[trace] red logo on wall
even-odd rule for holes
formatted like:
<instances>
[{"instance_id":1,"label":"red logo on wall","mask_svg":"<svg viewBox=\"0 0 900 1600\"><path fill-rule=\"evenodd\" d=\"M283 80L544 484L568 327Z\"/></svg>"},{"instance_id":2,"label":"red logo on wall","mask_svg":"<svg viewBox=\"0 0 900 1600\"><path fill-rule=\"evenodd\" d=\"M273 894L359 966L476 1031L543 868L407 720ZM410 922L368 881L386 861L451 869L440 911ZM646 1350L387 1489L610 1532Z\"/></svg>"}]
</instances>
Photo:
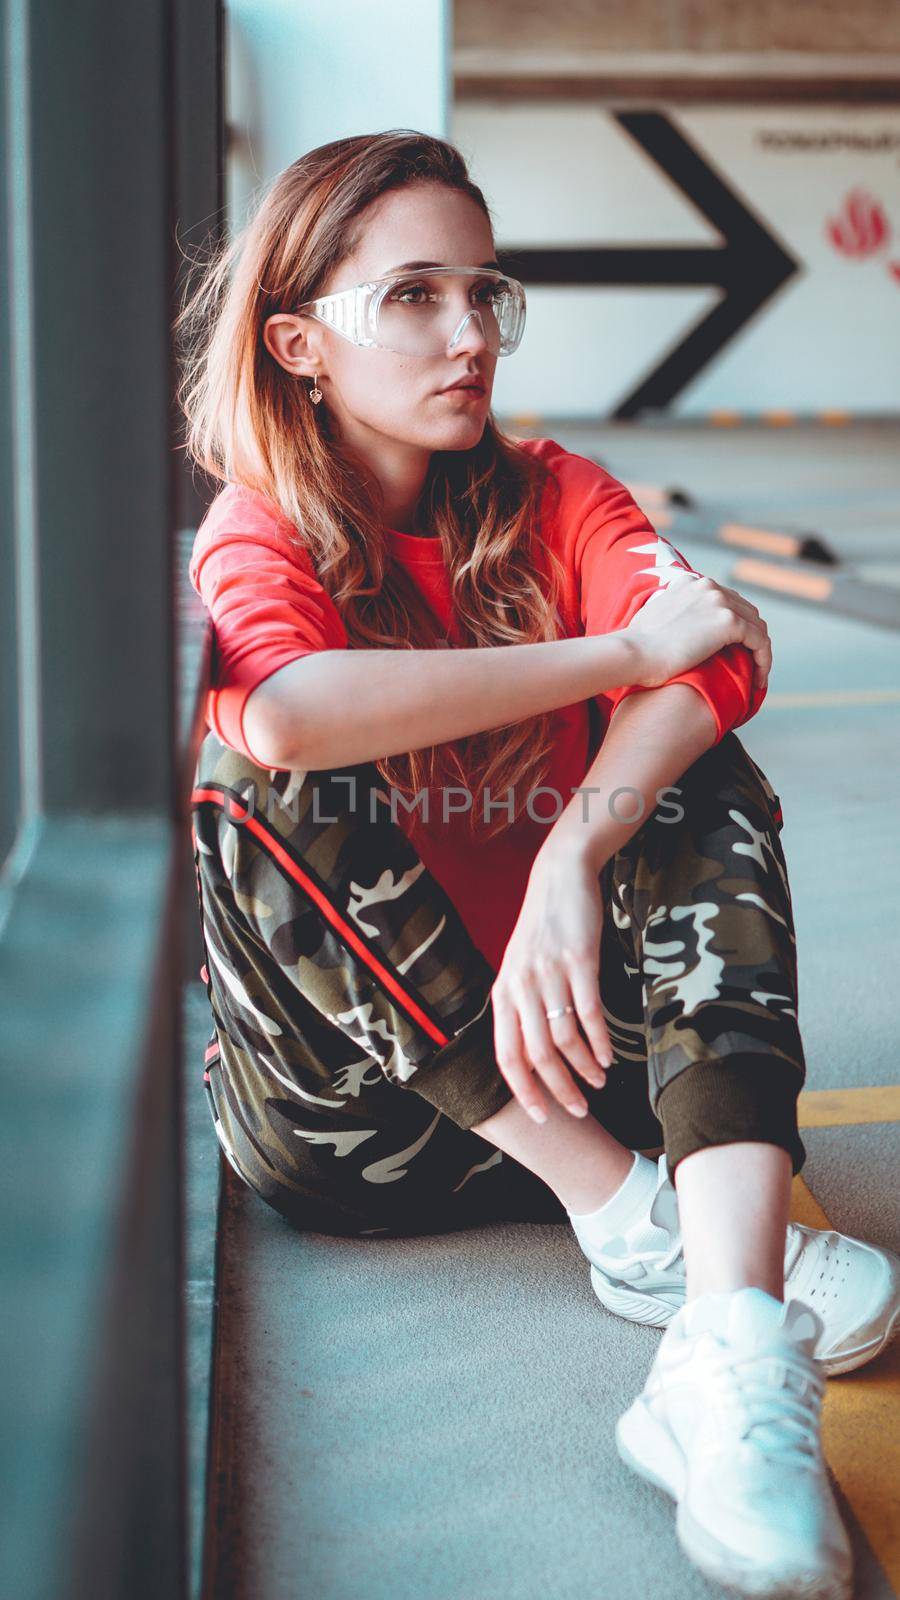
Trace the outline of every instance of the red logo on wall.
<instances>
[{"instance_id":1,"label":"red logo on wall","mask_svg":"<svg viewBox=\"0 0 900 1600\"><path fill-rule=\"evenodd\" d=\"M884 208L878 200L861 188L855 188L846 196L841 213L836 217L830 218L826 225L826 235L835 248L845 256L863 258L874 254L886 244L892 232Z\"/></svg>"},{"instance_id":2,"label":"red logo on wall","mask_svg":"<svg viewBox=\"0 0 900 1600\"><path fill-rule=\"evenodd\" d=\"M854 188L846 195L840 215L827 219L825 230L826 236L837 251L849 259L863 260L875 254L886 246L891 237L891 226L884 208L878 200L862 188ZM888 261L886 265L890 276L900 285L900 261Z\"/></svg>"}]
</instances>

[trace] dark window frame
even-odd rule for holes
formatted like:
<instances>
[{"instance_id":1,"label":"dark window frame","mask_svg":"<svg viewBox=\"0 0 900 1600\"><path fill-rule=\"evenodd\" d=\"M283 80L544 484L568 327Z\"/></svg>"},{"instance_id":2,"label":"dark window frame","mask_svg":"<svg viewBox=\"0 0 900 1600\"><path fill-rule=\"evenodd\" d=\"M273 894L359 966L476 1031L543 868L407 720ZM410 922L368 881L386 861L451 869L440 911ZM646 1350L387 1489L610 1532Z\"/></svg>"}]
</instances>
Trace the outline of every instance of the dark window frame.
<instances>
[{"instance_id":1,"label":"dark window frame","mask_svg":"<svg viewBox=\"0 0 900 1600\"><path fill-rule=\"evenodd\" d=\"M0 95L3 328L0 334L0 471L6 513L0 533L0 733L5 747L0 780L0 991L4 1020L0 1099L8 1200L0 1225L4 1280L2 1441L10 1457L0 1539L0 1589L26 1600L82 1595L183 1598L192 1584L187 1485L181 992L191 948L185 728L182 704L196 699L197 685L179 680L179 665L199 657L177 652L180 535L203 507L180 448L171 329L184 269L183 256L223 227L222 0L150 0L138 7L97 0L80 7L1 0L5 69Z\"/></svg>"}]
</instances>

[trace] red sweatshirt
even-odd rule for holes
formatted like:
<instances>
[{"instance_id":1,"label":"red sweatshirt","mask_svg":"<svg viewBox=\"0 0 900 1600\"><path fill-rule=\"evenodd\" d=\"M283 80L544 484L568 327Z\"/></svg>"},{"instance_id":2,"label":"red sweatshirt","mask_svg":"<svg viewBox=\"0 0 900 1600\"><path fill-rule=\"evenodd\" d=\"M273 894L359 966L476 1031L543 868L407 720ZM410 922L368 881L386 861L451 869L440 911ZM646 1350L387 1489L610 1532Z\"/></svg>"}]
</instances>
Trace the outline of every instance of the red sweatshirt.
<instances>
[{"instance_id":1,"label":"red sweatshirt","mask_svg":"<svg viewBox=\"0 0 900 1600\"><path fill-rule=\"evenodd\" d=\"M207 700L206 722L224 743L259 764L244 736L242 717L248 697L259 683L287 663L314 650L347 647L347 637L337 609L316 577L310 556L296 541L297 534L274 501L231 483L217 494L197 532L189 567L190 580L209 611L214 626L213 681ZM625 487L603 467L547 438L520 441L519 447L547 462L559 485L558 497L547 491L541 518L542 537L560 554L567 575L561 610L567 636L603 634L624 627L650 595L669 582L674 567L695 571L677 549L657 533ZM444 819L441 791L431 790L429 821L397 805L397 820L458 909L473 939L497 971L520 910L533 860L551 825L583 779L592 756L588 700L555 711L558 735L545 785L561 795L537 791L528 814L485 842L470 839L463 814ZM690 683L703 695L716 720L716 741L757 714L767 691L751 693L753 658L746 646L731 644L670 681ZM385 529L391 558L406 568L451 637L454 619L439 540ZM604 733L616 704L641 685L625 685L595 696ZM450 794L448 805L459 805L461 796ZM481 795L473 792L472 804L481 807Z\"/></svg>"}]
</instances>

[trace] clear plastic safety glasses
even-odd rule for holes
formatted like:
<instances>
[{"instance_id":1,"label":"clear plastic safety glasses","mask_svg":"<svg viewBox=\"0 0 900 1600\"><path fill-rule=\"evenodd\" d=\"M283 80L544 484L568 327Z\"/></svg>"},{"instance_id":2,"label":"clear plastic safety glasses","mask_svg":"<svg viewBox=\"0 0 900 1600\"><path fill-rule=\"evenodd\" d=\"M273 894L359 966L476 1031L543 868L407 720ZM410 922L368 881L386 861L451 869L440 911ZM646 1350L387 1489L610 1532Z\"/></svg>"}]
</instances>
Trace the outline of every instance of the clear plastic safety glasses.
<instances>
[{"instance_id":1,"label":"clear plastic safety glasses","mask_svg":"<svg viewBox=\"0 0 900 1600\"><path fill-rule=\"evenodd\" d=\"M392 274L293 306L291 311L311 315L357 346L384 349L411 356L436 356L456 348L472 318L479 325L490 353L499 356L513 354L522 339L527 301L522 283L499 271L469 266Z\"/></svg>"}]
</instances>

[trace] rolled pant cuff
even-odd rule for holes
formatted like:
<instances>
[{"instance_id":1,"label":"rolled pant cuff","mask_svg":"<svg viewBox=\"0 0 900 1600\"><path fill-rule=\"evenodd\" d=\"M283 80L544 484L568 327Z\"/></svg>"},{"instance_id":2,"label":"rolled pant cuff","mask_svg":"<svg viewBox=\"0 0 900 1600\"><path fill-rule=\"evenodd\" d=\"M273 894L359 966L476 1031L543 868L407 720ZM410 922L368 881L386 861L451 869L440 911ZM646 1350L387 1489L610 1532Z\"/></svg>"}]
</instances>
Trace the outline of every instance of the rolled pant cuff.
<instances>
[{"instance_id":1,"label":"rolled pant cuff","mask_svg":"<svg viewBox=\"0 0 900 1600\"><path fill-rule=\"evenodd\" d=\"M501 1073L495 1057L493 1008L490 996L484 1009L447 1044L437 1051L431 1060L417 1069L402 1086L416 1092L464 1129L469 1129L500 1110L512 1097L512 1090Z\"/></svg>"},{"instance_id":2,"label":"rolled pant cuff","mask_svg":"<svg viewBox=\"0 0 900 1600\"><path fill-rule=\"evenodd\" d=\"M797 1098L805 1080L788 1064L773 1055L736 1055L722 1061L702 1061L685 1068L661 1091L655 1111L663 1126L669 1174L673 1176L679 1160L696 1151L711 1146L741 1141L766 1142L785 1148L791 1156L793 1176L801 1170L807 1154L798 1129Z\"/></svg>"}]
</instances>

